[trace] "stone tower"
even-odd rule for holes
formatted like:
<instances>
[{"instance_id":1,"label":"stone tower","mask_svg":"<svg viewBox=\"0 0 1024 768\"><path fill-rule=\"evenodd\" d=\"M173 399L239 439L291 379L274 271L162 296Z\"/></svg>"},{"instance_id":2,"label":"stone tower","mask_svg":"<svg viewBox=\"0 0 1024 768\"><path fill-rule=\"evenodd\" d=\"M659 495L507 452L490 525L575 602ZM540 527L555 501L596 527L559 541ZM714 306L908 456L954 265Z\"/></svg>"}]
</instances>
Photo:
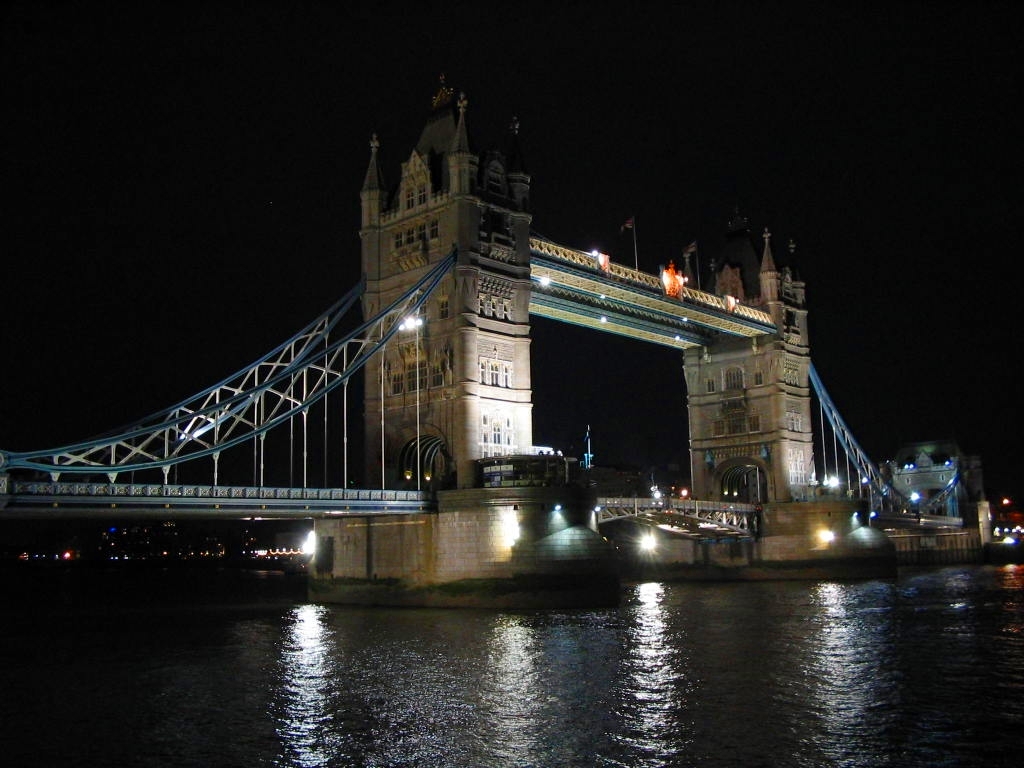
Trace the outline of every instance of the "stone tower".
<instances>
[{"instance_id":1,"label":"stone tower","mask_svg":"<svg viewBox=\"0 0 1024 768\"><path fill-rule=\"evenodd\" d=\"M481 457L529 452L533 441L529 335L530 265L530 179L520 153L517 120L513 119L501 147L479 153L472 147L467 126L467 99L461 93L457 99L443 79L420 137L401 167L400 177L392 189L385 186L376 136L371 142L369 166L361 192L361 230L362 269L367 282L363 302L363 316L369 318L404 294L425 272L456 249L458 265L424 305L412 329L393 337L382 354L375 355L365 368L365 486L410 489L464 488L473 485L473 461Z\"/></svg>"},{"instance_id":2,"label":"stone tower","mask_svg":"<svg viewBox=\"0 0 1024 768\"><path fill-rule=\"evenodd\" d=\"M790 266L778 270L771 248L769 231L764 230L762 255L759 260L748 231L747 220L737 212L730 222L724 251L713 270L713 294L769 312L778 332L748 340L722 336L712 346L687 349L684 364L687 388L693 497L750 503L806 500L814 475L811 410L810 355L804 283L796 278Z\"/></svg>"}]
</instances>

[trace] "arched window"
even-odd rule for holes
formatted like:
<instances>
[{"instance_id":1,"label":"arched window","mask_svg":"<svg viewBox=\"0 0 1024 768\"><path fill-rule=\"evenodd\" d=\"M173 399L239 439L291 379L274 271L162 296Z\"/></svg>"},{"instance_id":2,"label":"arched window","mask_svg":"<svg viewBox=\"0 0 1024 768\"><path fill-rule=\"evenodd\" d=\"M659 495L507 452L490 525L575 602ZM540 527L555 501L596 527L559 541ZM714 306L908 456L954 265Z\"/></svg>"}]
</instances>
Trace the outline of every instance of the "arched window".
<instances>
[{"instance_id":1,"label":"arched window","mask_svg":"<svg viewBox=\"0 0 1024 768\"><path fill-rule=\"evenodd\" d=\"M725 375L725 389L728 391L737 390L741 390L744 388L743 381L743 369L738 367L733 367L726 370Z\"/></svg>"}]
</instances>

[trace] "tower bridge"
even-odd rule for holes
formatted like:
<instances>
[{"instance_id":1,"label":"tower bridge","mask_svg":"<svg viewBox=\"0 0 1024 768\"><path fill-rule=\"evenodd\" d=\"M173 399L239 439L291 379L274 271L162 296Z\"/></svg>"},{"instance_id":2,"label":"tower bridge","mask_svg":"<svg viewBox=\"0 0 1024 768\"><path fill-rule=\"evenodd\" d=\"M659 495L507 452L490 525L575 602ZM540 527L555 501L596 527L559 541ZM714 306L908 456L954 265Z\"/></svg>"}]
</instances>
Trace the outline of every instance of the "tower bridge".
<instances>
[{"instance_id":1,"label":"tower bridge","mask_svg":"<svg viewBox=\"0 0 1024 768\"><path fill-rule=\"evenodd\" d=\"M629 518L697 541L753 541L750 558L811 558L810 530L824 524L844 536L873 515L885 521L963 527L949 500L963 496L961 473L952 471L946 487L911 503L858 446L811 363L805 286L792 263L778 267L767 229L757 250L743 218L736 214L707 291L699 290L687 253L678 271L672 260L655 275L615 263L605 254L558 245L532 231L530 184L514 120L498 149L477 153L469 142L468 101L443 86L395 184L387 185L375 136L360 196L361 281L328 310L253 364L178 404L94 440L32 452L0 451L0 516L75 515L295 516L312 518L324 551L313 581L395 578L417 588L474 579L507 579L527 574L602 580L608 573L608 547L598 532ZM563 487L482 488L476 466L485 458L534 454L530 341L531 315L679 350L685 379L693 508L676 501L659 509L650 499L594 504L594 491L574 496ZM303 463L302 488L274 488L267 482L268 438L296 441L303 457L320 409L325 429L343 437L343 488L314 489ZM349 488L349 384L358 373L363 379L364 490ZM844 494L830 498L823 481L828 473L828 440L815 444L815 398L818 423L833 429L835 479L842 461L848 475ZM179 486L170 478L173 467L199 463L211 472L208 485ZM228 452L251 454L252 478L223 477ZM341 418L326 419L328 395L343 402ZM842 504L855 523L837 524Z\"/></svg>"}]
</instances>

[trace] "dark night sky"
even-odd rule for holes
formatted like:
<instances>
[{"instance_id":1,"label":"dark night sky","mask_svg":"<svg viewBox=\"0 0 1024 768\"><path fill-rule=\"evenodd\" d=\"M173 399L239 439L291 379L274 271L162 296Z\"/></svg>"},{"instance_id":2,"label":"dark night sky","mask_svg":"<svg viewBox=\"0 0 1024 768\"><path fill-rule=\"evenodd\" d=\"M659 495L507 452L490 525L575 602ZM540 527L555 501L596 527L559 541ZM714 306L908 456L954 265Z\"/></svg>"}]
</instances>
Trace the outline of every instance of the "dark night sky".
<instances>
[{"instance_id":1,"label":"dark night sky","mask_svg":"<svg viewBox=\"0 0 1024 768\"><path fill-rule=\"evenodd\" d=\"M797 242L796 268L808 285L812 359L853 433L876 462L892 457L903 442L950 438L983 461L988 496L1024 492L1017 470L1019 351L1012 332L1018 312L1022 203L1020 104L1024 18L1016 3L680 3L654 10L635 3L598 13L591 4L264 3L156 4L17 3L3 13L3 182L0 448L15 450L53 447L103 432L183 399L253 361L325 309L359 279L359 199L371 132L379 133L386 177L393 182L420 132L441 72L469 97L469 128L478 148L492 144L515 114L530 172L535 230L567 246L608 251L617 262L633 264L633 241L619 226L635 215L639 265L652 272L697 238L703 259L713 256L736 205L756 233L769 227L777 255L791 237ZM589 422L599 463L662 464L686 454L685 393L678 356L665 349L537 320L534 328L535 442L576 449Z\"/></svg>"}]
</instances>

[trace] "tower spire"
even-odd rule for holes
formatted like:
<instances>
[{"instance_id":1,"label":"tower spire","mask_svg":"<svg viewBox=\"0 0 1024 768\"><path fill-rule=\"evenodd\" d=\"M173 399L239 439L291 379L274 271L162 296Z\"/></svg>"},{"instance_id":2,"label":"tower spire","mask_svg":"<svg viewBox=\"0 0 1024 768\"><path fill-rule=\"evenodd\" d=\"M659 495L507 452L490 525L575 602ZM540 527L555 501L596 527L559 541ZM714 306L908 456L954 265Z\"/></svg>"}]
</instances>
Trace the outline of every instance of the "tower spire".
<instances>
[{"instance_id":1,"label":"tower spire","mask_svg":"<svg viewBox=\"0 0 1024 768\"><path fill-rule=\"evenodd\" d=\"M766 226L762 236L764 240L764 247L761 264L761 272L777 272L773 257L770 242L771 234Z\"/></svg>"},{"instance_id":2,"label":"tower spire","mask_svg":"<svg viewBox=\"0 0 1024 768\"><path fill-rule=\"evenodd\" d=\"M468 100L463 92L460 92L459 98L457 102L458 114L458 121L450 149L451 153L470 152L467 129L465 122L465 113L468 106Z\"/></svg>"},{"instance_id":3,"label":"tower spire","mask_svg":"<svg viewBox=\"0 0 1024 768\"><path fill-rule=\"evenodd\" d=\"M378 152L380 144L376 133L372 134L369 147L371 151L369 164L363 184L362 191L366 192L373 191L379 191L383 189L383 179L379 159Z\"/></svg>"}]
</instances>

